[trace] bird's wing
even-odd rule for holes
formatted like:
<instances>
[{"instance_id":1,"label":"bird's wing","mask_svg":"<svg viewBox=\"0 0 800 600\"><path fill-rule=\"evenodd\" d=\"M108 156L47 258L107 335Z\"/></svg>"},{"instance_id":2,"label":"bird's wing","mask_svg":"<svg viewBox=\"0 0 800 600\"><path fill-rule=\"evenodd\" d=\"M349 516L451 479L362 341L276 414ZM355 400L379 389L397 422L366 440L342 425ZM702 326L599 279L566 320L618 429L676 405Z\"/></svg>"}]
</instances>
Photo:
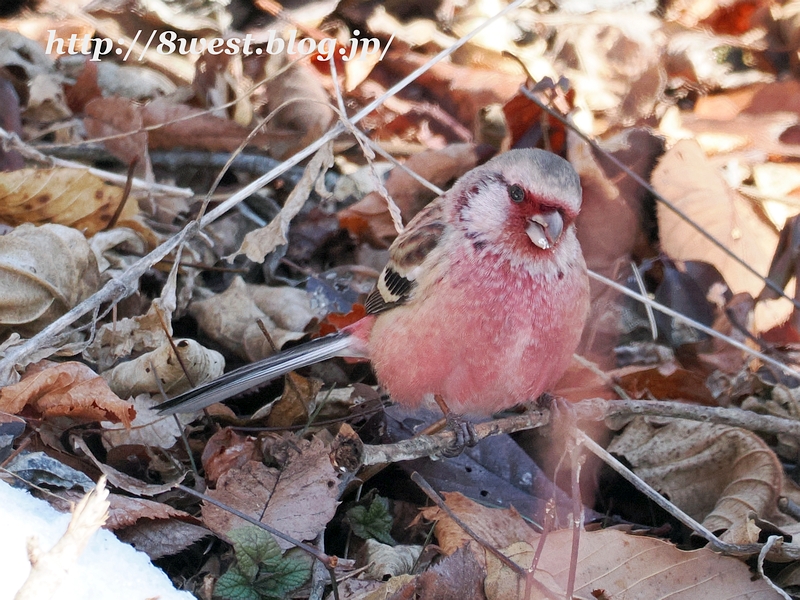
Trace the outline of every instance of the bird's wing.
<instances>
[{"instance_id":1,"label":"bird's wing","mask_svg":"<svg viewBox=\"0 0 800 600\"><path fill-rule=\"evenodd\" d=\"M375 287L366 299L365 307L368 314L377 314L403 304L409 299L419 277L422 264L433 249L439 245L446 228L443 196L429 204L412 219L404 231L395 240L389 249L390 257L377 282Z\"/></svg>"}]
</instances>

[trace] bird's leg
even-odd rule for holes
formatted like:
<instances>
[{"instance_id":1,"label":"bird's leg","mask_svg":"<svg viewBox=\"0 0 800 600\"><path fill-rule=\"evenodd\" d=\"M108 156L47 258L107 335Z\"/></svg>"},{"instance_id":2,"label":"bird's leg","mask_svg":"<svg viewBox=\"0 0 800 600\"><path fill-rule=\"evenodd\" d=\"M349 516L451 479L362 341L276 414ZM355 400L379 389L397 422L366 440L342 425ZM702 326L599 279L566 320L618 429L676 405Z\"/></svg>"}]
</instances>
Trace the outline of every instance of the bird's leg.
<instances>
[{"instance_id":1,"label":"bird's leg","mask_svg":"<svg viewBox=\"0 0 800 600\"><path fill-rule=\"evenodd\" d=\"M474 426L471 422L467 421L464 417L451 411L440 394L435 394L434 400L443 412L447 428L454 432L456 437L452 444L442 452L442 457L447 458L452 458L460 455L468 447L474 447L478 441Z\"/></svg>"}]
</instances>

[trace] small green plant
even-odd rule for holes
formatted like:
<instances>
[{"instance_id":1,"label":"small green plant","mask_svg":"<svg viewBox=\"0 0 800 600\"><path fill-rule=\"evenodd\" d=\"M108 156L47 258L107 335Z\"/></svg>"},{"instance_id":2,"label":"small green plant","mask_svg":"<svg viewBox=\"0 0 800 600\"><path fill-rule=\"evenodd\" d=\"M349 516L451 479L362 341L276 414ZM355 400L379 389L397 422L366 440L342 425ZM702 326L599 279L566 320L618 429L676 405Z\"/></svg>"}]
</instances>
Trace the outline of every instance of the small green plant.
<instances>
[{"instance_id":1,"label":"small green plant","mask_svg":"<svg viewBox=\"0 0 800 600\"><path fill-rule=\"evenodd\" d=\"M229 536L233 544L236 561L227 572L222 575L217 582L214 595L225 600L282 600L291 592L302 586L311 577L312 558L298 549L292 549L283 553L272 535L258 527L244 527L230 531Z\"/></svg>"},{"instance_id":2,"label":"small green plant","mask_svg":"<svg viewBox=\"0 0 800 600\"><path fill-rule=\"evenodd\" d=\"M356 506L348 510L346 514L351 527L354 534L363 539L374 539L388 545L396 546L396 541L391 537L390 532L393 520L389 510L389 500L380 496L375 496L368 508L363 505Z\"/></svg>"}]
</instances>

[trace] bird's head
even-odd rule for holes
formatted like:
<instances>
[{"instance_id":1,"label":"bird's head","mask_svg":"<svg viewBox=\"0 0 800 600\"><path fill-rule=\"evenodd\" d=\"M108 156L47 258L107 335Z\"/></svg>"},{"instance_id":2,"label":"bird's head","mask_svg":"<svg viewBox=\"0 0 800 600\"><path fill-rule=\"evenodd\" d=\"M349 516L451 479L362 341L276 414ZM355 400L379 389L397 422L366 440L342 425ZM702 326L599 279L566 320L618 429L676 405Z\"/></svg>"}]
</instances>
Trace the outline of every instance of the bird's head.
<instances>
[{"instance_id":1,"label":"bird's head","mask_svg":"<svg viewBox=\"0 0 800 600\"><path fill-rule=\"evenodd\" d=\"M535 149L511 150L476 168L460 181L455 193L456 222L478 251L488 247L518 255L540 255L554 252L565 237L574 238L574 221L580 209L582 193L578 175L569 163L555 154Z\"/></svg>"}]
</instances>

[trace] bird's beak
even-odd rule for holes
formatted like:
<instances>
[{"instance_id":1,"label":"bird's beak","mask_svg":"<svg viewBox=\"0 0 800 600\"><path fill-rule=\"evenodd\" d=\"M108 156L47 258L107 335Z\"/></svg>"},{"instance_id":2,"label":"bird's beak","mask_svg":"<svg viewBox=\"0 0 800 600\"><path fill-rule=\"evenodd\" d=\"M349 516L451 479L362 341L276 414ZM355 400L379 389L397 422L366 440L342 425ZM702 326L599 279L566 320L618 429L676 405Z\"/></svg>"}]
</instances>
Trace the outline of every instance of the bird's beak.
<instances>
[{"instance_id":1,"label":"bird's beak","mask_svg":"<svg viewBox=\"0 0 800 600\"><path fill-rule=\"evenodd\" d=\"M553 211L549 212L545 212L535 215L528 220L528 224L526 230L527 235L536 246L544 250L550 249L559 239L563 230L563 219L558 211Z\"/></svg>"}]
</instances>

